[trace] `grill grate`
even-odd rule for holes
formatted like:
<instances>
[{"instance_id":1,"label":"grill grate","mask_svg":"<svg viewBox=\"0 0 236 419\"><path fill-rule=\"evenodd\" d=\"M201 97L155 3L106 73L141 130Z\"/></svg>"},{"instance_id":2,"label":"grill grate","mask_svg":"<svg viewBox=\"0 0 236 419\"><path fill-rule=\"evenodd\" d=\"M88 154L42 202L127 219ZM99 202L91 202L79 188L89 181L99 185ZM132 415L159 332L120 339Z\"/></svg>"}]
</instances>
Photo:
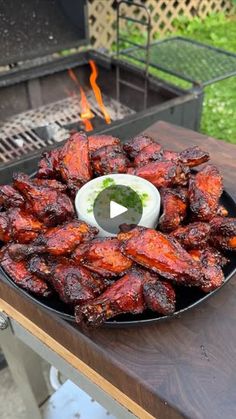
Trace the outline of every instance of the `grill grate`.
<instances>
[{"instance_id":1,"label":"grill grate","mask_svg":"<svg viewBox=\"0 0 236 419\"><path fill-rule=\"evenodd\" d=\"M171 74L193 83L204 86L214 82L231 76L236 75L236 55L227 51L222 50L188 39L180 37L175 37L159 41L150 45L150 65L163 71ZM145 57L145 51L139 48L130 48L124 52L125 55L134 58L139 61L146 62Z\"/></svg>"},{"instance_id":2,"label":"grill grate","mask_svg":"<svg viewBox=\"0 0 236 419\"><path fill-rule=\"evenodd\" d=\"M37 109L27 111L11 118L0 126L0 162L3 163L18 158L28 153L64 140L68 137L69 132L66 126L75 123L81 123L81 129L84 127L80 115L81 111L80 106L80 98L77 96L65 99L43 106ZM121 119L133 113L134 111L112 99L103 95L103 101L111 117L112 122ZM93 113L95 117L92 122L98 118L105 124L103 120L103 116L93 96L93 92L87 92L86 95L90 104Z\"/></svg>"}]
</instances>

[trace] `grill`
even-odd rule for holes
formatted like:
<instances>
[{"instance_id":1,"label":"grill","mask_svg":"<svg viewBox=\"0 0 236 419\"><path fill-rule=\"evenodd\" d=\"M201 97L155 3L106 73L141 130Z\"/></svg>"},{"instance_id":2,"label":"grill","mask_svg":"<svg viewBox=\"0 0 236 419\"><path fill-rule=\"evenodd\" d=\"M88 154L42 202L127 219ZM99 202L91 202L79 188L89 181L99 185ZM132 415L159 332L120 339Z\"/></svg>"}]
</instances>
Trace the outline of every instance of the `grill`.
<instances>
[{"instance_id":1,"label":"grill","mask_svg":"<svg viewBox=\"0 0 236 419\"><path fill-rule=\"evenodd\" d=\"M135 135L160 119L191 129L198 130L201 116L203 97L203 85L209 82L210 78L217 79L234 74L236 57L232 54L220 52L207 47L207 55L203 45L194 45L183 39L175 38L150 45L149 34L151 26L150 15L146 9L147 22L127 18L123 11L123 7L137 7L137 4L122 0L117 10L117 54L112 57L101 51L86 50L82 52L72 51L65 57L59 51L88 44L87 11L85 0L50 0L43 2L36 0L22 0L20 10L16 9L14 0L0 1L1 13L0 35L2 40L0 62L0 166L8 168L12 167L12 161L19 160L26 163L37 151L47 147L54 147L59 142L68 138L70 131L84 129L85 125L82 119L81 95L79 90L68 75L68 69L73 71L84 90L93 116L91 120L93 131L115 135L124 140ZM120 42L124 42L119 29L120 21L131 20L141 24L148 32L147 43L144 47L126 40L133 47L124 51L120 49ZM150 75L148 71L149 66L160 68L168 73L178 75L193 82L192 88L185 90ZM111 118L111 123L107 125L90 85L91 59L96 63L99 75L98 84L101 89L104 104ZM145 63L144 70L124 59L123 54ZM191 65L190 52L192 57L197 57L197 65ZM140 8L146 8L140 3Z\"/></svg>"}]
</instances>

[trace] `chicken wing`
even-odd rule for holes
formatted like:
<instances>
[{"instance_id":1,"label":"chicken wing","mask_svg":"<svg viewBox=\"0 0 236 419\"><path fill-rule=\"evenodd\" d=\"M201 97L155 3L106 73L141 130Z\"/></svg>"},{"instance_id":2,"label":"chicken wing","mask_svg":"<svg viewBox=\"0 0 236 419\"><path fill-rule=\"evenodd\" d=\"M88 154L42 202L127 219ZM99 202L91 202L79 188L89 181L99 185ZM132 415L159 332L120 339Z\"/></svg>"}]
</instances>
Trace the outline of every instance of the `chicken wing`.
<instances>
[{"instance_id":1,"label":"chicken wing","mask_svg":"<svg viewBox=\"0 0 236 419\"><path fill-rule=\"evenodd\" d=\"M223 217L216 217L211 220L210 224L211 228L210 233L210 240L213 246L220 248L220 249L234 251L236 250L236 218L228 217L227 218Z\"/></svg>"},{"instance_id":2,"label":"chicken wing","mask_svg":"<svg viewBox=\"0 0 236 419\"><path fill-rule=\"evenodd\" d=\"M189 171L188 167L171 161L155 161L157 162L152 162L142 166L138 168L129 168L127 173L139 176L149 181L154 184L157 188L166 187L176 186L181 185L186 185L188 179Z\"/></svg>"},{"instance_id":3,"label":"chicken wing","mask_svg":"<svg viewBox=\"0 0 236 419\"><path fill-rule=\"evenodd\" d=\"M16 261L12 260L10 256L6 246L6 248L1 250L1 255L0 262L1 266L4 270L11 278L16 284L27 291L37 295L41 297L48 297L51 293L50 289L46 282L36 276L31 274L27 268L27 261Z\"/></svg>"},{"instance_id":4,"label":"chicken wing","mask_svg":"<svg viewBox=\"0 0 236 419\"><path fill-rule=\"evenodd\" d=\"M78 246L73 255L72 256L78 263L82 263L85 267L92 271L97 273L103 277L107 277L118 276L125 273L132 265L132 261L122 254L120 249L121 243L117 238L103 238L99 239L95 239L91 242L82 246Z\"/></svg>"},{"instance_id":5,"label":"chicken wing","mask_svg":"<svg viewBox=\"0 0 236 419\"><path fill-rule=\"evenodd\" d=\"M32 179L32 183L37 186L49 187L49 188L57 190L62 192L66 192L68 186L55 179L33 178L35 179Z\"/></svg>"},{"instance_id":6,"label":"chicken wing","mask_svg":"<svg viewBox=\"0 0 236 419\"><path fill-rule=\"evenodd\" d=\"M25 258L33 254L47 253L54 256L59 256L68 255L73 252L78 245L83 242L91 240L98 232L97 227L92 227L81 221L76 220L69 222L65 223L62 225L48 229L45 233L40 235L32 244L25 246L27 245L10 244L9 249L10 255L16 260L20 260Z\"/></svg>"},{"instance_id":7,"label":"chicken wing","mask_svg":"<svg viewBox=\"0 0 236 419\"><path fill-rule=\"evenodd\" d=\"M126 173L128 167L130 163L128 159L122 149L119 145L114 146L105 146L100 148L92 153L91 156L92 164L95 175L103 175L113 173Z\"/></svg>"},{"instance_id":8,"label":"chicken wing","mask_svg":"<svg viewBox=\"0 0 236 419\"><path fill-rule=\"evenodd\" d=\"M189 251L190 254L194 259L202 264L202 270L204 277L204 282L200 287L202 291L206 293L210 292L220 287L224 281L224 275L221 266L225 264L225 258L218 252L210 248L206 248L201 250L197 249Z\"/></svg>"},{"instance_id":9,"label":"chicken wing","mask_svg":"<svg viewBox=\"0 0 236 419\"><path fill-rule=\"evenodd\" d=\"M209 153L203 150L197 146L193 146L184 150L179 153L179 161L185 164L189 167L195 167L204 163L205 162L209 161L210 157Z\"/></svg>"},{"instance_id":10,"label":"chicken wing","mask_svg":"<svg viewBox=\"0 0 236 419\"><path fill-rule=\"evenodd\" d=\"M11 239L12 234L9 218L6 212L2 213L0 213L0 241L1 241L5 243L9 242Z\"/></svg>"},{"instance_id":11,"label":"chicken wing","mask_svg":"<svg viewBox=\"0 0 236 419\"><path fill-rule=\"evenodd\" d=\"M1 185L0 188L0 207L2 207L6 209L13 207L23 207L25 203L25 201L23 197L13 186L9 185Z\"/></svg>"},{"instance_id":12,"label":"chicken wing","mask_svg":"<svg viewBox=\"0 0 236 419\"><path fill-rule=\"evenodd\" d=\"M169 232L175 230L184 219L186 217L187 209L187 191L183 188L170 189L168 188L164 189L164 187L161 191L162 205L163 212L159 220L159 227L161 231L165 232Z\"/></svg>"},{"instance_id":13,"label":"chicken wing","mask_svg":"<svg viewBox=\"0 0 236 419\"><path fill-rule=\"evenodd\" d=\"M76 265L70 260L65 259L58 263L53 267L52 274L50 277L50 282L53 286L53 287L59 295L61 300L68 304L75 305L80 304L83 302L94 299L98 295L102 293L105 289L107 287L106 282L98 278L94 278L91 274L86 268Z\"/></svg>"},{"instance_id":14,"label":"chicken wing","mask_svg":"<svg viewBox=\"0 0 236 419\"><path fill-rule=\"evenodd\" d=\"M30 205L31 211L35 216L47 226L52 226L65 221L73 217L74 213L74 209L71 201L69 197L65 194L57 190L47 187L41 186L37 186L30 180L28 176L22 173L18 173L13 175L14 183L14 187L22 193Z\"/></svg>"},{"instance_id":15,"label":"chicken wing","mask_svg":"<svg viewBox=\"0 0 236 419\"><path fill-rule=\"evenodd\" d=\"M98 135L93 135L88 137L88 142L89 152L91 153L95 151L104 146L108 146L120 145L120 140L117 138L110 135L96 134Z\"/></svg>"},{"instance_id":16,"label":"chicken wing","mask_svg":"<svg viewBox=\"0 0 236 419\"><path fill-rule=\"evenodd\" d=\"M43 231L43 224L36 218L31 214L22 209L18 208L10 209L7 214L11 228L11 239L20 243L28 243L35 239L39 234L39 233Z\"/></svg>"},{"instance_id":17,"label":"chicken wing","mask_svg":"<svg viewBox=\"0 0 236 419\"><path fill-rule=\"evenodd\" d=\"M125 143L123 146L124 151L125 151L130 159L134 159L142 149L143 149L150 144L154 143L154 140L151 138L147 136L143 135L138 135L140 136L137 136Z\"/></svg>"},{"instance_id":18,"label":"chicken wing","mask_svg":"<svg viewBox=\"0 0 236 419\"><path fill-rule=\"evenodd\" d=\"M176 240L152 229L138 228L128 233L122 233L118 234L118 238L123 242L121 248L125 255L133 260L137 263L159 274L165 278L172 280L178 284L189 285L200 285L202 280L201 270L199 264L192 259L190 255L186 252Z\"/></svg>"},{"instance_id":19,"label":"chicken wing","mask_svg":"<svg viewBox=\"0 0 236 419\"><path fill-rule=\"evenodd\" d=\"M200 171L195 175L191 175L189 183L189 188L190 208L193 213L195 218L202 221L208 221L213 218L216 213L219 206L219 200L223 190L222 177L216 167L211 165L207 165Z\"/></svg>"},{"instance_id":20,"label":"chicken wing","mask_svg":"<svg viewBox=\"0 0 236 419\"><path fill-rule=\"evenodd\" d=\"M175 313L175 308L176 298L175 291L172 285L166 281L159 280L157 275L150 275L150 278L145 281L143 287L143 293L145 302L148 308L155 312L165 315L169 315Z\"/></svg>"},{"instance_id":21,"label":"chicken wing","mask_svg":"<svg viewBox=\"0 0 236 419\"><path fill-rule=\"evenodd\" d=\"M44 152L41 159L38 164L38 168L37 175L38 178L56 178L60 176L59 165L59 153L60 149L58 148L59 149L55 149L48 152Z\"/></svg>"},{"instance_id":22,"label":"chicken wing","mask_svg":"<svg viewBox=\"0 0 236 419\"><path fill-rule=\"evenodd\" d=\"M161 146L159 143L155 142L153 142L148 145L141 150L134 159L134 165L138 167L139 166L143 165L151 161L160 160L161 158L160 149L161 151Z\"/></svg>"},{"instance_id":23,"label":"chicken wing","mask_svg":"<svg viewBox=\"0 0 236 419\"><path fill-rule=\"evenodd\" d=\"M132 269L124 276L115 282L102 294L97 298L90 302L81 306L75 307L75 316L78 323L84 322L95 327L104 322L108 319L116 316L120 314L129 313L135 314L142 313L145 308L145 303L143 295L143 288L144 276L146 275L145 271L138 269Z\"/></svg>"},{"instance_id":24,"label":"chicken wing","mask_svg":"<svg viewBox=\"0 0 236 419\"><path fill-rule=\"evenodd\" d=\"M59 166L62 179L66 182L69 188L73 191L75 191L81 187L85 183L89 181L92 177L92 173L89 156L88 140L86 134L82 132L74 134L68 139L64 145L60 150L59 155Z\"/></svg>"},{"instance_id":25,"label":"chicken wing","mask_svg":"<svg viewBox=\"0 0 236 419\"><path fill-rule=\"evenodd\" d=\"M210 225L209 223L201 222L195 222L189 224L185 226L181 226L171 233L171 236L175 238L181 245L182 246L187 249L198 249L206 246L206 244L210 236Z\"/></svg>"},{"instance_id":26,"label":"chicken wing","mask_svg":"<svg viewBox=\"0 0 236 419\"><path fill-rule=\"evenodd\" d=\"M49 281L52 274L53 264L51 261L49 263L48 257L44 255L33 255L28 262L28 268L30 272L38 277L43 279L47 281Z\"/></svg>"}]
</instances>

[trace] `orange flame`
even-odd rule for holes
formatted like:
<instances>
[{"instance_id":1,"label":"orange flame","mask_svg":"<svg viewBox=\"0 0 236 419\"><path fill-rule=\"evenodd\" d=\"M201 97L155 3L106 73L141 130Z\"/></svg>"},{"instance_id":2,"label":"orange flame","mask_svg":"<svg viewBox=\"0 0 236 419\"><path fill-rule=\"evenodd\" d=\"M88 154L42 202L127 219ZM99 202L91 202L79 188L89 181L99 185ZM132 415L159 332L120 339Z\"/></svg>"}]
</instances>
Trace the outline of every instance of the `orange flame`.
<instances>
[{"instance_id":1,"label":"orange flame","mask_svg":"<svg viewBox=\"0 0 236 419\"><path fill-rule=\"evenodd\" d=\"M72 81L76 84L80 91L81 102L81 109L82 111L80 115L81 119L82 119L85 126L85 131L89 131L93 130L93 126L90 120L94 117L94 115L91 110L90 106L85 93L79 82L79 81L76 75L72 69L68 69L68 74Z\"/></svg>"},{"instance_id":2,"label":"orange flame","mask_svg":"<svg viewBox=\"0 0 236 419\"><path fill-rule=\"evenodd\" d=\"M90 83L94 93L95 97L100 108L104 116L106 123L109 124L111 123L111 119L109 114L103 102L101 91L98 85L97 84L96 80L98 76L98 73L96 65L94 61L93 60L89 60L89 62L92 72L90 78Z\"/></svg>"}]
</instances>

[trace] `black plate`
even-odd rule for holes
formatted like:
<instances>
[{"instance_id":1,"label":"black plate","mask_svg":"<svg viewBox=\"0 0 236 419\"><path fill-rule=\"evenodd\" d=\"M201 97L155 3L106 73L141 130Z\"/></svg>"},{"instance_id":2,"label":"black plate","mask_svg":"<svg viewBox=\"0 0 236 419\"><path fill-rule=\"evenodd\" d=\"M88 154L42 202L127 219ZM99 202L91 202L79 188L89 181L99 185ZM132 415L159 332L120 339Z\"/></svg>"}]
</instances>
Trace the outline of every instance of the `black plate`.
<instances>
[{"instance_id":1,"label":"black plate","mask_svg":"<svg viewBox=\"0 0 236 419\"><path fill-rule=\"evenodd\" d=\"M173 315L163 316L149 310L146 310L143 314L135 315L127 314L118 316L112 320L106 321L105 326L112 327L133 326L143 324L149 324L168 319L179 315L203 302L216 293L225 285L236 272L236 257L234 252L225 252L226 255L230 262L223 268L225 280L221 287L207 294L203 293L199 288L190 287L176 286L176 311ZM14 287L18 289L26 296L38 304L64 319L73 323L75 322L75 318L73 314L73 310L68 306L62 302L55 296L48 298L35 297L24 290L14 283L10 277L6 274L2 268L0 268L0 272L6 281L10 282ZM232 197L225 191L224 191L221 198L221 204L229 211L229 216L236 216L236 204Z\"/></svg>"}]
</instances>

